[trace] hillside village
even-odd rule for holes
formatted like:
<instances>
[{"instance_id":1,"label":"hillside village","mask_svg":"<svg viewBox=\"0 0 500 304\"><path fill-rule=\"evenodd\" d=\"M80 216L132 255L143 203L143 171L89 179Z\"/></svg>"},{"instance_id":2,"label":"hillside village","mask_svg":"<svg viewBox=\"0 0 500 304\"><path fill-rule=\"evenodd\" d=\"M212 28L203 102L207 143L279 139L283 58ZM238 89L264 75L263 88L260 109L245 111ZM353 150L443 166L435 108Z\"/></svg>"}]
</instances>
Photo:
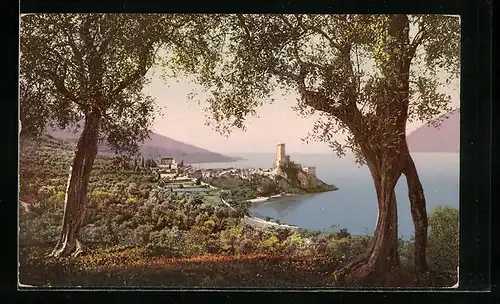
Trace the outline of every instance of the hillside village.
<instances>
[{"instance_id":1,"label":"hillside village","mask_svg":"<svg viewBox=\"0 0 500 304\"><path fill-rule=\"evenodd\" d=\"M156 162L156 166L155 170L159 173L161 178L169 180L205 179L226 177L233 178L240 178L245 180L249 180L255 177L266 177L275 178L283 174L283 169L291 164L290 155L285 154L285 144L282 143L277 144L276 158L274 166L270 168L217 168L201 169L191 165L184 165L182 160L178 163L176 159L171 157L161 157L155 160ZM315 178L316 176L316 168L312 166L303 166L299 164L294 164L297 166L304 172Z\"/></svg>"},{"instance_id":2,"label":"hillside village","mask_svg":"<svg viewBox=\"0 0 500 304\"><path fill-rule=\"evenodd\" d=\"M237 208L245 208L243 203L252 203L261 202L271 199L294 194L302 194L338 190L335 186L326 184L315 177L315 167L301 165L293 163L285 152L285 143L277 144L275 161L273 166L269 168L213 168L201 169L194 165L186 165L182 159L179 161L173 157L163 157L134 159L128 164L135 168L148 168L152 174L157 176L159 186L172 192L181 194L186 193L199 196L203 201L215 206L222 204L232 209ZM262 226L265 221L252 217L253 225ZM24 206L29 204L23 200L20 205ZM268 221L267 224L275 224Z\"/></svg>"},{"instance_id":3,"label":"hillside village","mask_svg":"<svg viewBox=\"0 0 500 304\"><path fill-rule=\"evenodd\" d=\"M201 169L193 165L185 165L183 160L177 161L174 157L140 158L132 160L129 165L136 168L140 167L149 168L152 174L158 176L158 185L177 193L199 193L205 201L214 205L223 204L230 205L222 199L222 193L232 203L237 205L243 202L260 202L285 195L338 190L335 186L326 184L316 178L316 168L293 163L285 151L285 143L277 143L275 162L271 168L213 168ZM20 197L20 206L28 212L30 206L36 205L38 201L35 197L24 195ZM295 168L294 173L289 170Z\"/></svg>"}]
</instances>

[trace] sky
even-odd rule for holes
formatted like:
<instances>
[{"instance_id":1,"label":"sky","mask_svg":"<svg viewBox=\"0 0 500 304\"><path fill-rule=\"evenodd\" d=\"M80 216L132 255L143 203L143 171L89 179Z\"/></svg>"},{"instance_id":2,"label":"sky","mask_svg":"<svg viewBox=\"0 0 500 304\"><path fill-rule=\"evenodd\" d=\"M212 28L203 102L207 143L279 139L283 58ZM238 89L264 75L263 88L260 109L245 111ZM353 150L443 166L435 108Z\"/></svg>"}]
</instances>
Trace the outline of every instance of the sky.
<instances>
[{"instance_id":1,"label":"sky","mask_svg":"<svg viewBox=\"0 0 500 304\"><path fill-rule=\"evenodd\" d=\"M157 119L153 129L156 133L215 152L224 153L274 153L276 143L285 143L287 152L294 153L333 153L326 143L318 142L305 143L302 139L312 131L314 123L319 116L315 115L308 117L299 116L292 108L297 102L298 94L294 92L275 92L272 97L275 101L271 104L266 103L257 110L258 117L248 117L246 121L247 131L235 130L227 137L221 135L205 124L208 119L203 110L206 105L203 101L199 104L187 97L194 90L202 96L201 88L185 79L169 80L168 84L161 78L159 70L152 70L152 82L145 89L145 93L156 98L157 103L162 109L163 116ZM459 107L459 80L453 80L449 86L441 88L440 92L451 95L453 109ZM424 122L407 123L407 135L425 123ZM418 30L416 27L410 27L410 34L412 39ZM439 77L447 77L443 72Z\"/></svg>"},{"instance_id":2,"label":"sky","mask_svg":"<svg viewBox=\"0 0 500 304\"><path fill-rule=\"evenodd\" d=\"M282 97L282 92L276 92L273 96L275 100L272 104L266 104L257 110L258 117L249 117L246 123L247 131L234 130L228 137L222 136L205 123L208 119L203 111L205 104L196 102L188 98L188 94L193 90L200 91L199 87L185 79L172 80L167 83L159 76L153 76L151 83L144 92L156 98L157 103L162 109L163 116L156 119L153 131L159 134L218 153L274 153L276 144L280 142L285 142L287 152L294 153L331 153L331 150L326 143L314 142L305 143L301 140L312 130L317 115L305 118L297 114L292 108L296 103L297 93L291 92ZM458 82L443 90L452 96L453 107L459 107L459 95ZM424 123L408 123L407 128L408 134Z\"/></svg>"}]
</instances>

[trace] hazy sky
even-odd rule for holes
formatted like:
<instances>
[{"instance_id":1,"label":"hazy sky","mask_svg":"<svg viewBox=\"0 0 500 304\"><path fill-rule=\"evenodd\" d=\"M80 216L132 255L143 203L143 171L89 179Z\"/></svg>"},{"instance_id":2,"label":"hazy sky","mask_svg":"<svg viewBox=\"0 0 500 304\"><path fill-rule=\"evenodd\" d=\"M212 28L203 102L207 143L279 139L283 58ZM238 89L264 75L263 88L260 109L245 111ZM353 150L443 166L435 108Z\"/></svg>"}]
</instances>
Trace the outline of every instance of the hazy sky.
<instances>
[{"instance_id":1,"label":"hazy sky","mask_svg":"<svg viewBox=\"0 0 500 304\"><path fill-rule=\"evenodd\" d=\"M326 143L314 142L305 143L301 140L312 130L314 123L319 116L313 116L305 118L295 113L291 106L296 106L297 93L293 91L287 92L276 92L273 96L275 100L273 104L266 104L257 110L259 117L249 117L246 123L247 131L234 130L228 138L217 133L211 127L204 125L207 120L204 110L205 104L199 104L189 99L188 94L194 89L201 93L201 89L185 80L170 80L168 86L155 70L157 76L153 76L151 84L145 89L145 93L156 98L159 105L163 107L164 116L157 119L154 128L156 133L190 144L216 152L225 153L266 152L274 152L276 143L282 142L286 143L286 150L291 153L333 153ZM449 86L439 91L451 95L453 108L459 107L459 80L454 80ZM408 123L407 128L408 134L424 123ZM410 30L410 37L414 36L418 30L414 25Z\"/></svg>"},{"instance_id":2,"label":"hazy sky","mask_svg":"<svg viewBox=\"0 0 500 304\"><path fill-rule=\"evenodd\" d=\"M326 143L305 143L301 140L311 131L317 116L304 118L295 113L291 107L295 105L298 95L293 91L283 97L280 93L274 93L275 103L267 104L257 110L259 117L248 117L246 132L238 130L233 131L228 138L221 135L205 124L207 119L203 110L205 105L196 103L187 97L190 92L198 87L185 80L171 80L167 85L159 76L154 76L150 85L146 88L145 92L156 98L157 102L162 108L164 116L157 119L155 124L154 131L159 134L190 144L216 152L225 153L268 152L274 152L276 143L285 142L287 151L293 153L332 153ZM459 96L458 81L443 91L452 95L453 107L459 107ZM423 123L413 123L406 126L409 133L419 127Z\"/></svg>"}]
</instances>

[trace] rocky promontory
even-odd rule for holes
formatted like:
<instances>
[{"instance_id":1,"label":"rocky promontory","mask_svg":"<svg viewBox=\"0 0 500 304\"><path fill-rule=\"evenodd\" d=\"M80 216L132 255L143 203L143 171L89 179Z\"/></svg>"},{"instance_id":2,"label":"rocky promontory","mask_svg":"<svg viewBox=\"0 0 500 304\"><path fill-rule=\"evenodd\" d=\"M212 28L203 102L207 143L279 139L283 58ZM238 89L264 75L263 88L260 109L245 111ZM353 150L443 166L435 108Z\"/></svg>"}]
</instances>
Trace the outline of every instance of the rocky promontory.
<instances>
[{"instance_id":1,"label":"rocky promontory","mask_svg":"<svg viewBox=\"0 0 500 304\"><path fill-rule=\"evenodd\" d=\"M333 191L338 189L335 185L331 185L327 184L319 179L313 174L306 172L299 166L298 166L292 162L279 169L274 179L280 188L286 189L290 189L292 191L283 191L289 193L300 194L322 192Z\"/></svg>"}]
</instances>

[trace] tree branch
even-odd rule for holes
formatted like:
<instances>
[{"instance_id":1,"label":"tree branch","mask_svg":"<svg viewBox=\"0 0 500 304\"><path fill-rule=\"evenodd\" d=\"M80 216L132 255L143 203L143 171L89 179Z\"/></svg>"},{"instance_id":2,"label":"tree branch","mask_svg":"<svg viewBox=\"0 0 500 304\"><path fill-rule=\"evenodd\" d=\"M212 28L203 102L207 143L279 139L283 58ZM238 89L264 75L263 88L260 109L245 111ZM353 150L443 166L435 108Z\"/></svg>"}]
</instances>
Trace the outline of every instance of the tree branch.
<instances>
[{"instance_id":1,"label":"tree branch","mask_svg":"<svg viewBox=\"0 0 500 304\"><path fill-rule=\"evenodd\" d=\"M86 110L87 108L81 101L81 100L67 89L64 83L64 79L57 76L54 72L47 70L46 70L41 73L46 75L53 83L59 93L79 106L82 110Z\"/></svg>"},{"instance_id":2,"label":"tree branch","mask_svg":"<svg viewBox=\"0 0 500 304\"><path fill-rule=\"evenodd\" d=\"M356 45L355 53L356 55L357 73L356 79L357 83L357 93L358 97L359 97L361 90L361 73L359 59L358 50L358 46Z\"/></svg>"},{"instance_id":3,"label":"tree branch","mask_svg":"<svg viewBox=\"0 0 500 304\"><path fill-rule=\"evenodd\" d=\"M140 55L139 67L131 74L122 81L117 87L112 90L110 96L114 96L118 94L132 83L145 75L149 69L147 63L148 59L148 55L150 48L154 45L152 40L147 46L145 46Z\"/></svg>"},{"instance_id":4,"label":"tree branch","mask_svg":"<svg viewBox=\"0 0 500 304\"><path fill-rule=\"evenodd\" d=\"M242 14L237 14L237 18L240 25L244 30L248 40L251 40L252 38L249 30L246 24Z\"/></svg>"},{"instance_id":5,"label":"tree branch","mask_svg":"<svg viewBox=\"0 0 500 304\"><path fill-rule=\"evenodd\" d=\"M300 64L300 71L298 76L296 79L298 86L298 90L301 97L305 104L317 110L333 115L341 120L342 120L345 114L346 106L340 103L336 103L319 92L311 91L306 89L305 80L307 73L307 68L304 64Z\"/></svg>"},{"instance_id":6,"label":"tree branch","mask_svg":"<svg viewBox=\"0 0 500 304\"><path fill-rule=\"evenodd\" d=\"M97 48L97 52L98 54L102 54L106 49L108 45L111 40L116 34L119 30L121 28L124 26L125 22L126 21L122 20L121 24L109 30L105 37L101 42ZM100 30L100 23L99 25L99 32Z\"/></svg>"},{"instance_id":7,"label":"tree branch","mask_svg":"<svg viewBox=\"0 0 500 304\"><path fill-rule=\"evenodd\" d=\"M106 36L97 47L97 52L98 54L102 54L106 49L109 43L118 30L119 29L115 28L111 30L110 30Z\"/></svg>"},{"instance_id":8,"label":"tree branch","mask_svg":"<svg viewBox=\"0 0 500 304\"><path fill-rule=\"evenodd\" d=\"M305 30L310 29L319 34L329 41L330 45L334 48L342 52L342 46L331 37L325 32L320 28L316 26L311 25L305 26L301 19L299 19L298 22L301 27Z\"/></svg>"},{"instance_id":9,"label":"tree branch","mask_svg":"<svg viewBox=\"0 0 500 304\"><path fill-rule=\"evenodd\" d=\"M415 36L413 40L410 44L408 54L408 60L411 61L415 55L417 47L422 43L427 33L425 28L423 22L419 22L419 30L417 34Z\"/></svg>"},{"instance_id":10,"label":"tree branch","mask_svg":"<svg viewBox=\"0 0 500 304\"><path fill-rule=\"evenodd\" d=\"M77 65L79 69L79 72L78 72L81 84L83 86L86 81L85 78L85 67L83 61L83 57L74 40L73 35L66 30L65 29L65 33L68 39L68 43L74 54L76 59Z\"/></svg>"}]
</instances>

